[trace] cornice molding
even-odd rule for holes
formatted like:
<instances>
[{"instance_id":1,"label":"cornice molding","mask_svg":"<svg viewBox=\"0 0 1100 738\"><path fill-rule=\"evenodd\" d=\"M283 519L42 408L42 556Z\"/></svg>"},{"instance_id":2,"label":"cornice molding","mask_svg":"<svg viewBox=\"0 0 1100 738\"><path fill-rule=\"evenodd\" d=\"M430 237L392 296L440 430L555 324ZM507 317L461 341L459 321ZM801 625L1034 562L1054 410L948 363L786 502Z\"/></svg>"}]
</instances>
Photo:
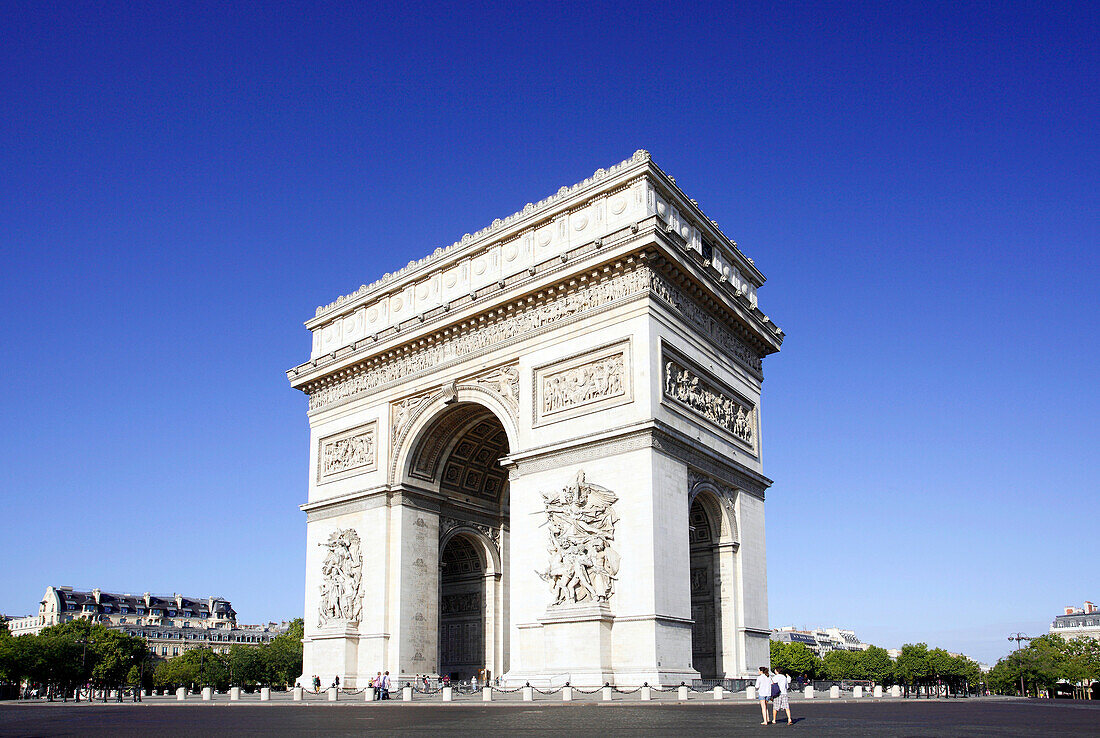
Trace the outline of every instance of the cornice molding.
<instances>
[{"instance_id":1,"label":"cornice molding","mask_svg":"<svg viewBox=\"0 0 1100 738\"><path fill-rule=\"evenodd\" d=\"M554 194L535 203L527 203L524 208L503 219L497 218L488 226L472 234L467 233L449 246L437 248L431 255L410 262L404 267L394 272L387 273L370 284L363 285L354 292L340 297L331 303L316 308L315 317L321 317L368 296L386 286L393 285L440 261L501 232L523 220L533 219L544 215L549 210L572 196L578 195L613 176L651 161L650 152L639 149L632 157L608 168L597 169L592 176L570 186L563 186Z\"/></svg>"}]
</instances>

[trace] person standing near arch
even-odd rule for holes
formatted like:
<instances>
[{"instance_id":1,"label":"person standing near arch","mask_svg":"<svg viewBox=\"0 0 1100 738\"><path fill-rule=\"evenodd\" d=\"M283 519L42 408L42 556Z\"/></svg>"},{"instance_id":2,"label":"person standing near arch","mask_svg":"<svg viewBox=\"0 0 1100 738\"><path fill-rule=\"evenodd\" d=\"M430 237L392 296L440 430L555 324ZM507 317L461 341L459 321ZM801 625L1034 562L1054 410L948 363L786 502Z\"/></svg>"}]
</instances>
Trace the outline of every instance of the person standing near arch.
<instances>
[{"instance_id":1,"label":"person standing near arch","mask_svg":"<svg viewBox=\"0 0 1100 738\"><path fill-rule=\"evenodd\" d=\"M770 722L768 704L771 698L771 692L772 680L770 676L768 667L760 666L758 675L755 683L755 687L762 714L762 725L768 725Z\"/></svg>"}]
</instances>

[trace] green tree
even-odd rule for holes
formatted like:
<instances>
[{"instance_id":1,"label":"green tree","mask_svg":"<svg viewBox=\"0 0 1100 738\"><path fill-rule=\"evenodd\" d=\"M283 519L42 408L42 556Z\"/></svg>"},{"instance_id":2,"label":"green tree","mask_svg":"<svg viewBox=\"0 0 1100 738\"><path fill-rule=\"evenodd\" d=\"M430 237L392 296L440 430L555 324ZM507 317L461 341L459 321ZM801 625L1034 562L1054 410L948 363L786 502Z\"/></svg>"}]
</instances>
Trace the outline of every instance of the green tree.
<instances>
[{"instance_id":1,"label":"green tree","mask_svg":"<svg viewBox=\"0 0 1100 738\"><path fill-rule=\"evenodd\" d=\"M825 671L828 678L834 680L853 679L858 678L859 660L857 654L846 650L836 650L826 653L823 659Z\"/></svg>"},{"instance_id":2,"label":"green tree","mask_svg":"<svg viewBox=\"0 0 1100 738\"><path fill-rule=\"evenodd\" d=\"M916 644L904 644L895 664L895 673L899 682L905 685L919 684L925 682L930 676L931 672L928 660L928 648L926 643L918 643Z\"/></svg>"},{"instance_id":3,"label":"green tree","mask_svg":"<svg viewBox=\"0 0 1100 738\"><path fill-rule=\"evenodd\" d=\"M894 664L885 649L875 646L871 646L860 654L860 668L861 678L868 679L878 684L887 684L893 679Z\"/></svg>"},{"instance_id":4,"label":"green tree","mask_svg":"<svg viewBox=\"0 0 1100 738\"><path fill-rule=\"evenodd\" d=\"M269 661L262 647L238 644L233 644L228 655L228 663L233 685L249 687L269 683Z\"/></svg>"},{"instance_id":5,"label":"green tree","mask_svg":"<svg viewBox=\"0 0 1100 738\"><path fill-rule=\"evenodd\" d=\"M301 676L303 660L302 649L302 641L304 634L304 622L302 618L297 618L290 623L287 631L278 635L262 647L268 664L270 683L277 685L291 685Z\"/></svg>"}]
</instances>

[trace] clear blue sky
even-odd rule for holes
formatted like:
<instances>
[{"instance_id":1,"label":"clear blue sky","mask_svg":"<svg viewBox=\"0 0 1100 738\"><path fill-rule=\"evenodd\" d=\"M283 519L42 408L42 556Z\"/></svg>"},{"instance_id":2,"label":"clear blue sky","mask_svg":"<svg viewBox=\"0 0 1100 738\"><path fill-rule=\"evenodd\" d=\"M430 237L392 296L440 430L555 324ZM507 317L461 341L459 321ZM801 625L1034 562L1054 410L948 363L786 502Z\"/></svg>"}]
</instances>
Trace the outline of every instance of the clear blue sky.
<instances>
[{"instance_id":1,"label":"clear blue sky","mask_svg":"<svg viewBox=\"0 0 1100 738\"><path fill-rule=\"evenodd\" d=\"M789 333L783 352L767 360L763 420L766 472L776 480L767 500L771 624L842 625L887 648L922 639L990 661L1007 651L1009 631L1041 632L1064 604L1100 599L1097 569L1100 316L1098 6L1048 3L698 4L324 4L324 10L285 3L6 3L0 12L0 219L3 395L0 613L31 613L46 584L227 595L246 622L288 618L302 613L307 447L306 399L288 386L283 371L307 358L310 341L301 323L321 304L645 148L769 276L760 304Z\"/></svg>"}]
</instances>

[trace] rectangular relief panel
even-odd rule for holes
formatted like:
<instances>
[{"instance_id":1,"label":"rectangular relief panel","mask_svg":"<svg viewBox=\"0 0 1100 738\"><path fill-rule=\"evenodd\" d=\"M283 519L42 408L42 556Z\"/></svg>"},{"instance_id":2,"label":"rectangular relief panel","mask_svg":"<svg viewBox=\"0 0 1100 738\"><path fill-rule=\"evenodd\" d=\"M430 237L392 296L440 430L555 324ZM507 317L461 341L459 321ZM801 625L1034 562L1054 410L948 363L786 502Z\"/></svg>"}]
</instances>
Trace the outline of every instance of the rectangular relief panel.
<instances>
[{"instance_id":1,"label":"rectangular relief panel","mask_svg":"<svg viewBox=\"0 0 1100 738\"><path fill-rule=\"evenodd\" d=\"M535 402L533 425L537 427L611 407L631 402L633 398L632 385L632 356L630 339L626 339L534 368Z\"/></svg>"},{"instance_id":2,"label":"rectangular relief panel","mask_svg":"<svg viewBox=\"0 0 1100 738\"><path fill-rule=\"evenodd\" d=\"M333 435L319 439L318 451L317 484L325 483L367 472L377 470L377 420Z\"/></svg>"},{"instance_id":3,"label":"rectangular relief panel","mask_svg":"<svg viewBox=\"0 0 1100 738\"><path fill-rule=\"evenodd\" d=\"M670 407L681 411L685 410L704 419L747 448L753 455L757 455L758 422L756 409L751 402L662 342L662 402Z\"/></svg>"}]
</instances>

